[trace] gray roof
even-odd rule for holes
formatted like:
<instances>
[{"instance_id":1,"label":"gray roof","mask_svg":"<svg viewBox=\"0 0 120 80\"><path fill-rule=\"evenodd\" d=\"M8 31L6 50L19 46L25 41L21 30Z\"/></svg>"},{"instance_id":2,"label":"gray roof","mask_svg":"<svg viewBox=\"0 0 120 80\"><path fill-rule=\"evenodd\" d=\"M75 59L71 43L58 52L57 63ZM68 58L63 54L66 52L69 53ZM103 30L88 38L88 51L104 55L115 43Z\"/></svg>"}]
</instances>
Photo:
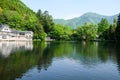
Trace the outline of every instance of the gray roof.
<instances>
[{"instance_id":1,"label":"gray roof","mask_svg":"<svg viewBox=\"0 0 120 80\"><path fill-rule=\"evenodd\" d=\"M8 25L5 24L1 24L0 27L0 32L4 27L8 27L11 31L13 33L34 33L31 31L21 31L15 30L11 30Z\"/></svg>"},{"instance_id":2,"label":"gray roof","mask_svg":"<svg viewBox=\"0 0 120 80\"><path fill-rule=\"evenodd\" d=\"M4 27L8 27L9 29L9 26L5 24L1 24L0 27L0 32Z\"/></svg>"},{"instance_id":3,"label":"gray roof","mask_svg":"<svg viewBox=\"0 0 120 80\"><path fill-rule=\"evenodd\" d=\"M12 33L32 33L32 31L24 31L12 30Z\"/></svg>"}]
</instances>

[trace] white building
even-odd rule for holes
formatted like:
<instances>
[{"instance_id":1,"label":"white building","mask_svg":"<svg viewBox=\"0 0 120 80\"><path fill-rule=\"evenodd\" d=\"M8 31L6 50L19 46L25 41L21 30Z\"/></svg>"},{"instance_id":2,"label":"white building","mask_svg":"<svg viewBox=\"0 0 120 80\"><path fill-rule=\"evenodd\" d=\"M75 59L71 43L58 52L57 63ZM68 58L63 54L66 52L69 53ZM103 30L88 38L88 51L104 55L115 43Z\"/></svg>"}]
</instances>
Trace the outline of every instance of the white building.
<instances>
[{"instance_id":1,"label":"white building","mask_svg":"<svg viewBox=\"0 0 120 80\"><path fill-rule=\"evenodd\" d=\"M6 40L11 41L31 41L33 37L33 32L31 31L19 31L10 29L8 25L0 25L0 41Z\"/></svg>"}]
</instances>

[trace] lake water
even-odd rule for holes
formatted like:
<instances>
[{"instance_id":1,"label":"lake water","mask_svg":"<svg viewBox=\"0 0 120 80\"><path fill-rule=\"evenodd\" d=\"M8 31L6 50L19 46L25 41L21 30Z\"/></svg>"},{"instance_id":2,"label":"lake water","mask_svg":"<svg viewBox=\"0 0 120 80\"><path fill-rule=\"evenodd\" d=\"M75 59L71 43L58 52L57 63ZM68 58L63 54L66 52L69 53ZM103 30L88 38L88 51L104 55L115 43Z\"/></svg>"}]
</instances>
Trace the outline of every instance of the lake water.
<instances>
[{"instance_id":1,"label":"lake water","mask_svg":"<svg viewBox=\"0 0 120 80\"><path fill-rule=\"evenodd\" d=\"M120 45L117 43L113 43L95 42L0 42L0 80L120 80Z\"/></svg>"}]
</instances>

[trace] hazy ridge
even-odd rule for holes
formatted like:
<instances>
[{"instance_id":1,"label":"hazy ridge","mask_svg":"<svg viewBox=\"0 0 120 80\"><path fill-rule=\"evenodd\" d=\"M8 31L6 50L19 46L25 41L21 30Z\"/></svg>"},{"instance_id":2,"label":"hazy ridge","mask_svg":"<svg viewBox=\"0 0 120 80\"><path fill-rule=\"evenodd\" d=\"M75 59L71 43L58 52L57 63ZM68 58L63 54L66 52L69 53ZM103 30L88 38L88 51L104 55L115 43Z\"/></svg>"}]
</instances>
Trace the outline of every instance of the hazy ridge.
<instances>
[{"instance_id":1,"label":"hazy ridge","mask_svg":"<svg viewBox=\"0 0 120 80\"><path fill-rule=\"evenodd\" d=\"M66 20L62 19L54 19L54 22L59 24L68 25L72 27L70 28L78 28L76 27L83 25L86 21L88 23L92 23L96 24L100 22L102 18L106 18L109 22L111 25L113 21L113 20L118 17L118 14L110 16L102 15L96 13L90 12L83 14L82 16L70 19Z\"/></svg>"}]
</instances>

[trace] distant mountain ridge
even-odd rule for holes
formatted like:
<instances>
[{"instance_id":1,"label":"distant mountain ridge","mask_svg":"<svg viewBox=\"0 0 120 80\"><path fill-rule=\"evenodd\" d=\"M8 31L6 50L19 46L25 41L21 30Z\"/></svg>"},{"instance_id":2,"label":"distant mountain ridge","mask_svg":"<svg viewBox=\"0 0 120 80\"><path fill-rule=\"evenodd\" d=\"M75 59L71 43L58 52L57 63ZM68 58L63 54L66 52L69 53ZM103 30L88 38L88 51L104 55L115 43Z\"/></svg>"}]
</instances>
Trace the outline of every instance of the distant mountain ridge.
<instances>
[{"instance_id":1,"label":"distant mountain ridge","mask_svg":"<svg viewBox=\"0 0 120 80\"><path fill-rule=\"evenodd\" d=\"M90 23L95 23L96 24L100 22L102 18L106 18L109 22L110 23L112 24L114 19L118 17L118 14L112 16L108 16L102 15L95 13L89 12L82 15L82 16L70 19L66 20L62 19L54 19L54 22L58 24L69 25L72 29L73 27L73 29L78 27L79 26L83 25L85 22Z\"/></svg>"}]
</instances>

